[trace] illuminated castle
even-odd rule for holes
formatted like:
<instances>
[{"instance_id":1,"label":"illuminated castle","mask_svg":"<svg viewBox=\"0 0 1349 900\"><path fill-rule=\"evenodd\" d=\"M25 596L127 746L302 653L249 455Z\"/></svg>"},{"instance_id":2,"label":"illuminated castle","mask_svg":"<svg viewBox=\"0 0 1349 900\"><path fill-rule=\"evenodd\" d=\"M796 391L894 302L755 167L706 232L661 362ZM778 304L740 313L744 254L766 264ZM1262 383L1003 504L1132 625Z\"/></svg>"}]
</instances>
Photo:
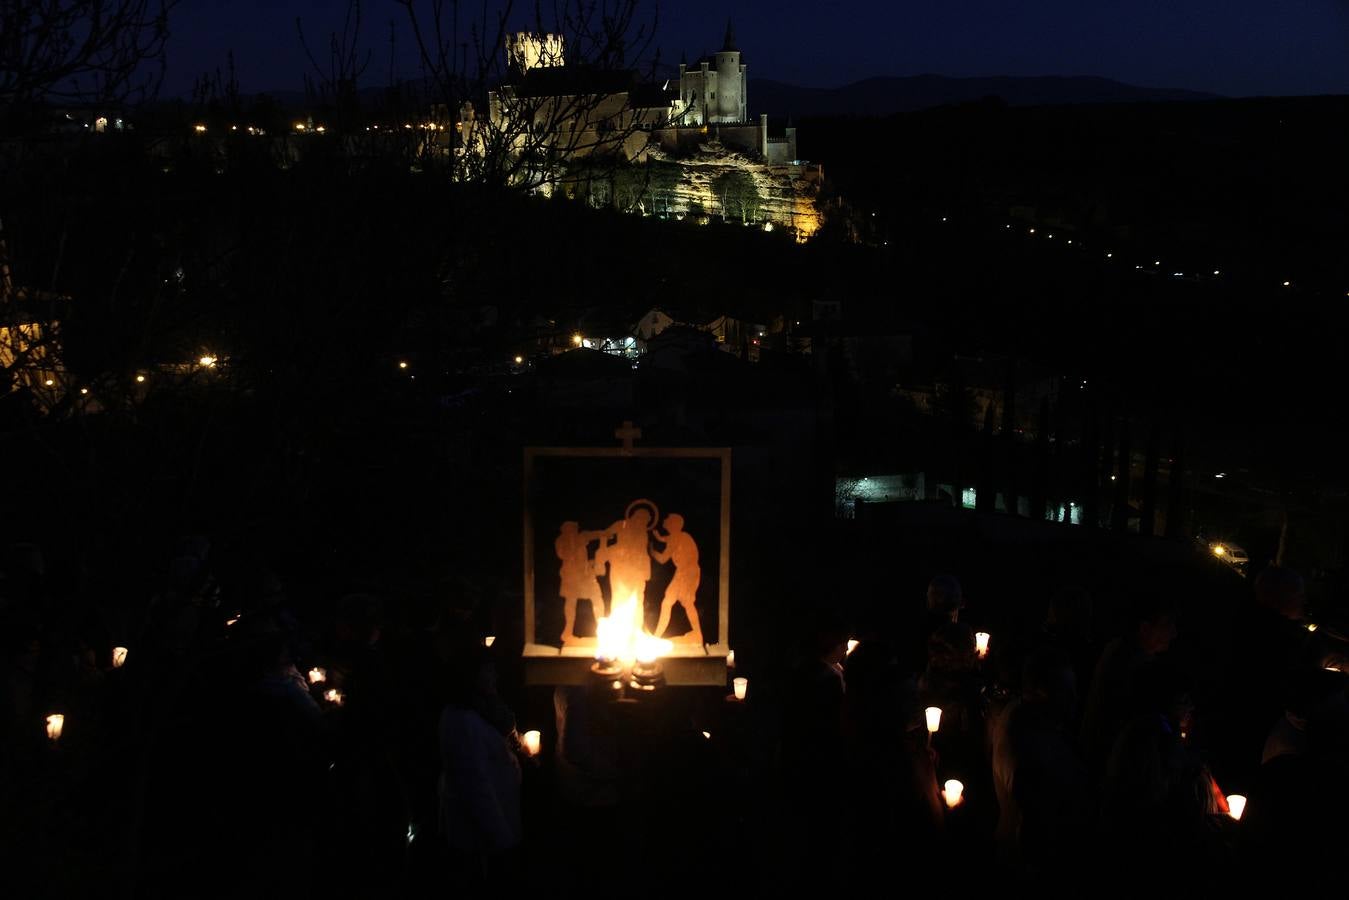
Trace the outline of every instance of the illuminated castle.
<instances>
[{"instance_id":1,"label":"illuminated castle","mask_svg":"<svg viewBox=\"0 0 1349 900\"><path fill-rule=\"evenodd\" d=\"M728 21L722 49L713 55L702 57L693 69L681 62L679 69L680 102L684 111L679 123L684 125L697 126L713 123L744 123L748 121L747 84L747 66L741 62L741 52L737 49L732 24Z\"/></svg>"},{"instance_id":2,"label":"illuminated castle","mask_svg":"<svg viewBox=\"0 0 1349 900\"><path fill-rule=\"evenodd\" d=\"M547 195L560 190L572 197L584 192L589 202L637 208L646 213L707 221L712 214L768 228L787 227L804 240L820 227L815 202L823 176L820 168L798 158L795 127L771 127L766 113L752 118L748 107L747 70L728 21L722 48L692 65L680 64L678 78L652 83L633 72L568 63L561 35L520 32L505 37L507 76L489 95L487 116L480 120L467 105L460 118L462 158L493 159L488 151L505 149L510 159L523 163L507 170ZM662 184L638 191L606 184L603 165L586 170L589 159L617 159L630 163L664 165Z\"/></svg>"}]
</instances>

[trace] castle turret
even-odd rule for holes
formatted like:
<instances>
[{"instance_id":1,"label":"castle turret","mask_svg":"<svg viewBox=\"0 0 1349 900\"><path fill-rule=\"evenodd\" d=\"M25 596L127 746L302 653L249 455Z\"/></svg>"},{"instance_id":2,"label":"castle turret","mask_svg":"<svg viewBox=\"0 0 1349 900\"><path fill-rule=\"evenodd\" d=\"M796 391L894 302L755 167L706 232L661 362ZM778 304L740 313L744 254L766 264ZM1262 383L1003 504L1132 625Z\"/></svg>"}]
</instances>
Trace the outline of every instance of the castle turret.
<instances>
[{"instance_id":1,"label":"castle turret","mask_svg":"<svg viewBox=\"0 0 1349 900\"><path fill-rule=\"evenodd\" d=\"M716 121L737 123L747 121L746 66L741 63L741 53L736 47L733 24L728 20L723 48L715 54L716 78L716 99L708 104L709 117Z\"/></svg>"}]
</instances>

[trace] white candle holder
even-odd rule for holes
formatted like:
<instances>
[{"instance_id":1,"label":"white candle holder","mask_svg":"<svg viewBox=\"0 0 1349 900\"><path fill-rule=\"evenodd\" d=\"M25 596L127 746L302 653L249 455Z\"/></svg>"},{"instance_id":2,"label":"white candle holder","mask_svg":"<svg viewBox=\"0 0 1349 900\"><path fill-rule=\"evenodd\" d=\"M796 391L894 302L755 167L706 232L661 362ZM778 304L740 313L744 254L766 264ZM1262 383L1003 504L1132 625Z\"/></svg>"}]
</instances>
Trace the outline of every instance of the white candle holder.
<instances>
[{"instance_id":1,"label":"white candle holder","mask_svg":"<svg viewBox=\"0 0 1349 900\"><path fill-rule=\"evenodd\" d=\"M942 794L945 804L948 809L953 809L963 802L963 794L964 786L962 782L958 780L952 779L944 783Z\"/></svg>"}]
</instances>

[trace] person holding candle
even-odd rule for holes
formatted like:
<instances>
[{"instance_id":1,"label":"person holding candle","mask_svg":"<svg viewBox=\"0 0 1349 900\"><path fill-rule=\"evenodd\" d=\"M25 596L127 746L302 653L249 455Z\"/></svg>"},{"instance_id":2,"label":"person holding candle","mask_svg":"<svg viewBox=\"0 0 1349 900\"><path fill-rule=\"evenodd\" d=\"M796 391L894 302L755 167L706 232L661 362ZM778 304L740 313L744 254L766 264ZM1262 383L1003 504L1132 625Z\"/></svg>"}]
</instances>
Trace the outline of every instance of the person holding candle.
<instances>
[{"instance_id":1,"label":"person holding candle","mask_svg":"<svg viewBox=\"0 0 1349 900\"><path fill-rule=\"evenodd\" d=\"M1009 704L992 724L991 741L994 786L999 808L996 836L999 858L1013 869L1025 868L1064 875L1076 869L1091 820L1088 771L1076 751L1070 734L1071 718L1076 702L1075 677L1068 656L1052 648L1041 648L1026 661L1020 696Z\"/></svg>"},{"instance_id":2,"label":"person holding candle","mask_svg":"<svg viewBox=\"0 0 1349 900\"><path fill-rule=\"evenodd\" d=\"M495 675L484 647L468 655L456 665L449 687L449 701L441 713L439 732L442 767L439 790L441 831L457 863L454 870L466 879L461 886L467 891L480 891L505 864L507 854L522 841L521 800L521 767L515 751L514 727L504 732L499 723L488 720L479 710L498 708Z\"/></svg>"},{"instance_id":3,"label":"person holding candle","mask_svg":"<svg viewBox=\"0 0 1349 900\"><path fill-rule=\"evenodd\" d=\"M784 762L792 783L798 787L800 826L798 835L814 853L832 861L843 850L843 837L836 822L838 801L847 783L847 748L844 731L844 710L845 688L842 663L846 656L849 631L840 619L827 613L820 616L807 636L804 659L793 671L790 696L785 716L783 742Z\"/></svg>"},{"instance_id":4,"label":"person holding candle","mask_svg":"<svg viewBox=\"0 0 1349 900\"><path fill-rule=\"evenodd\" d=\"M1175 601L1164 593L1142 595L1134 600L1130 626L1123 635L1106 646L1095 669L1081 727L1081 743L1089 761L1099 773L1103 768L1116 738L1127 722L1140 712L1140 693L1147 671L1170 646L1177 634Z\"/></svg>"}]
</instances>

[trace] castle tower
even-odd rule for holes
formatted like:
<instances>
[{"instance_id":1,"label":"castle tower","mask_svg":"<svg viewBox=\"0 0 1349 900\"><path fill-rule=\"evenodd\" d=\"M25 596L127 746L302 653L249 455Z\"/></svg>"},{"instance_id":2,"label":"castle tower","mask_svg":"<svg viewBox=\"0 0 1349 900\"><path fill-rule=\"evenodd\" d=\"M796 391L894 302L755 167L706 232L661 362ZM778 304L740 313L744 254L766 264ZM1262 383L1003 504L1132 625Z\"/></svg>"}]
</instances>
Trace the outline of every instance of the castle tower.
<instances>
[{"instance_id":1,"label":"castle tower","mask_svg":"<svg viewBox=\"0 0 1349 900\"><path fill-rule=\"evenodd\" d=\"M746 66L741 63L741 53L737 50L732 22L728 19L723 48L715 54L716 82L716 100L709 104L708 114L712 121L739 123L747 120L747 101Z\"/></svg>"},{"instance_id":2,"label":"castle tower","mask_svg":"<svg viewBox=\"0 0 1349 900\"><path fill-rule=\"evenodd\" d=\"M518 74L523 74L536 67L565 66L564 40L561 34L546 34L540 35L528 32L505 35L505 47L509 66Z\"/></svg>"}]
</instances>

